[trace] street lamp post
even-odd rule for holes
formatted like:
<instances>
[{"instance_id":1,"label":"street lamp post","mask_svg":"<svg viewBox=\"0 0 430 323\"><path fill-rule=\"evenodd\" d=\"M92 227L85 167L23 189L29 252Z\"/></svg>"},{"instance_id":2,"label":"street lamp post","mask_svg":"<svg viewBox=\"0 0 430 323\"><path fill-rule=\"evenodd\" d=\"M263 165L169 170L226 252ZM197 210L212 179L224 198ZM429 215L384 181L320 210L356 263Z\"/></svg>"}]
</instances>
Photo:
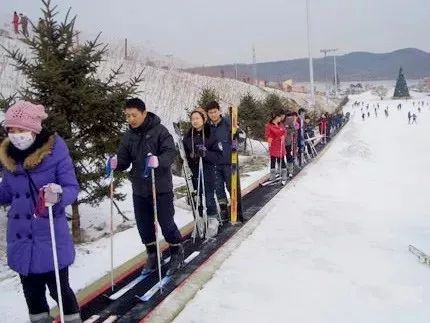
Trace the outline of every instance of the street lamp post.
<instances>
[{"instance_id":1,"label":"street lamp post","mask_svg":"<svg viewBox=\"0 0 430 323\"><path fill-rule=\"evenodd\" d=\"M309 65L310 78L311 88L311 95L310 106L313 106L315 103L314 81L313 70L313 64L311 48L311 31L310 10L310 0L306 0L306 4L307 24L307 39L308 45Z\"/></svg>"}]
</instances>

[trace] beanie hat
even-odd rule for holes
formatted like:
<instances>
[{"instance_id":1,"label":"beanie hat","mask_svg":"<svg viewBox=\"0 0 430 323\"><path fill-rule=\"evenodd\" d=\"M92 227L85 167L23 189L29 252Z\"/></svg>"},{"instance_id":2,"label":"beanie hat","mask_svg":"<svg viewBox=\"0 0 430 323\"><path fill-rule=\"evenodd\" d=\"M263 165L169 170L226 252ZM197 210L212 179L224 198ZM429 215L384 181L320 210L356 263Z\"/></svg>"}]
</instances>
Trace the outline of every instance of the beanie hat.
<instances>
[{"instance_id":1,"label":"beanie hat","mask_svg":"<svg viewBox=\"0 0 430 323\"><path fill-rule=\"evenodd\" d=\"M19 101L13 105L6 111L4 123L4 127L7 128L15 127L18 128L31 131L37 134L41 133L42 127L42 121L46 119L49 116L45 113L45 109L43 105L37 105L32 103L28 101Z\"/></svg>"},{"instance_id":2,"label":"beanie hat","mask_svg":"<svg viewBox=\"0 0 430 323\"><path fill-rule=\"evenodd\" d=\"M191 112L190 116L195 113L199 113L201 116L205 124L207 121L207 114L205 110L202 108L198 107L196 108Z\"/></svg>"},{"instance_id":3,"label":"beanie hat","mask_svg":"<svg viewBox=\"0 0 430 323\"><path fill-rule=\"evenodd\" d=\"M138 98L132 98L128 100L127 99L125 106L125 108L135 108L141 111L142 112L144 112L146 109L145 102Z\"/></svg>"}]
</instances>

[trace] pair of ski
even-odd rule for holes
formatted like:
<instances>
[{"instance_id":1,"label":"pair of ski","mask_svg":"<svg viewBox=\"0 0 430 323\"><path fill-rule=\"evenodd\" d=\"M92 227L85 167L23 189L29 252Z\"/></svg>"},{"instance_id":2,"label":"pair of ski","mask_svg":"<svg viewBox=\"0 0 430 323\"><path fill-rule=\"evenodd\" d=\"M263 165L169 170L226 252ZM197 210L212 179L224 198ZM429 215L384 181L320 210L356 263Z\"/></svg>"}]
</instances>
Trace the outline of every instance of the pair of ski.
<instances>
[{"instance_id":1,"label":"pair of ski","mask_svg":"<svg viewBox=\"0 0 430 323\"><path fill-rule=\"evenodd\" d=\"M148 272L142 273L137 277L131 281L126 285L116 292L108 296L107 296L111 301L115 301L119 299L131 290L140 283L147 279L156 272L156 270ZM174 279L175 273L171 275L166 275L142 295L137 295L135 296L143 302L149 301L157 292L163 293L163 289ZM190 262L201 253L195 250L192 254L187 257L184 261L183 268L187 266ZM168 263L169 259L168 257L162 265Z\"/></svg>"},{"instance_id":2,"label":"pair of ski","mask_svg":"<svg viewBox=\"0 0 430 323\"><path fill-rule=\"evenodd\" d=\"M430 256L426 254L412 245L409 245L409 248L408 248L411 253L418 257L419 261L422 263L430 266Z\"/></svg>"}]
</instances>

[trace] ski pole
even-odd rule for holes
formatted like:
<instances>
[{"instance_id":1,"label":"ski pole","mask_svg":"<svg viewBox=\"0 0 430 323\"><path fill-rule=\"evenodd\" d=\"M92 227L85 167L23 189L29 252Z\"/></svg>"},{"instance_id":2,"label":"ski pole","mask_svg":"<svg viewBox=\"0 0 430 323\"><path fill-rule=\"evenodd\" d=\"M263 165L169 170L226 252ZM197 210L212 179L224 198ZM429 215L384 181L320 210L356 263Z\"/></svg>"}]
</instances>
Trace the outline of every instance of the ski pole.
<instances>
[{"instance_id":1,"label":"ski pole","mask_svg":"<svg viewBox=\"0 0 430 323\"><path fill-rule=\"evenodd\" d=\"M113 219L113 215L114 209L113 211L114 203L114 170L112 166L112 159L116 157L109 157L106 163L106 178L108 178L110 182L110 186L109 184L110 190L110 268L111 286L111 290L114 291L114 283L113 264L113 260L114 254L113 256L114 243L113 238L114 232Z\"/></svg>"},{"instance_id":2,"label":"ski pole","mask_svg":"<svg viewBox=\"0 0 430 323\"><path fill-rule=\"evenodd\" d=\"M159 231L158 213L157 204L156 190L155 171L153 167L151 167L152 189L153 201L154 223L155 233L156 239L157 259L158 265L159 287L161 293L163 293L162 279L161 264L160 240ZM151 154L148 154L148 158L150 158Z\"/></svg>"},{"instance_id":3,"label":"ski pole","mask_svg":"<svg viewBox=\"0 0 430 323\"><path fill-rule=\"evenodd\" d=\"M203 161L202 157L200 157L199 164L199 182L201 179L202 187L201 185L202 191L202 196L203 214L203 218L205 226L205 236L207 240L208 225L207 208L206 200L205 183L204 174Z\"/></svg>"},{"instance_id":4,"label":"ski pole","mask_svg":"<svg viewBox=\"0 0 430 323\"><path fill-rule=\"evenodd\" d=\"M48 208L49 214L49 220L51 240L53 257L55 277L56 281L57 295L58 299L58 303L60 314L60 319L61 323L64 323L64 314L62 297L60 280L59 269L58 259L55 234L53 214L53 205L49 203L45 203Z\"/></svg>"},{"instance_id":5,"label":"ski pole","mask_svg":"<svg viewBox=\"0 0 430 323\"><path fill-rule=\"evenodd\" d=\"M113 238L114 232L113 219L113 215L114 209L113 211L114 187L114 176L113 171L112 169L110 176L111 183L110 184L110 258L111 274L110 272L111 280L111 290L114 291L114 270L113 272L114 264L114 259L113 261L114 256L113 252L114 248L114 242Z\"/></svg>"}]
</instances>

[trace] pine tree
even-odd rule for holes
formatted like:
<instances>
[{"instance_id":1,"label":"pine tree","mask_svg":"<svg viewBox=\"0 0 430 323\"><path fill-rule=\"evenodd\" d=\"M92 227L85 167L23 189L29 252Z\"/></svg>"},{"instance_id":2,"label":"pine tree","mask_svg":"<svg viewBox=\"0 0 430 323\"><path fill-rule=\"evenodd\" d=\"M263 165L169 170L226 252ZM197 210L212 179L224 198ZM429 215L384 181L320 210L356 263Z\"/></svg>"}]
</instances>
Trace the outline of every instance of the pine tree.
<instances>
[{"instance_id":1,"label":"pine tree","mask_svg":"<svg viewBox=\"0 0 430 323\"><path fill-rule=\"evenodd\" d=\"M205 108L208 103L212 101L217 101L218 103L220 99L215 89L211 88L204 88L202 91L199 99L197 105L199 107Z\"/></svg>"},{"instance_id":2,"label":"pine tree","mask_svg":"<svg viewBox=\"0 0 430 323\"><path fill-rule=\"evenodd\" d=\"M242 130L244 130L247 135L252 138L262 140L260 139L264 139L264 123L265 117L263 112L263 108L261 102L257 101L249 92L246 95L242 97L239 106L239 123Z\"/></svg>"},{"instance_id":3,"label":"pine tree","mask_svg":"<svg viewBox=\"0 0 430 323\"><path fill-rule=\"evenodd\" d=\"M40 23L33 27L33 37L24 37L23 41L33 54L28 58L21 49L11 50L3 47L8 57L12 59L17 70L27 78L26 86L19 91L19 97L44 105L49 116L45 124L46 129L56 132L65 139L71 152L81 190L80 199L72 205L72 230L75 241L80 241L80 225L79 204L86 203L97 205L107 196L108 189L100 184L104 176L104 165L106 156L116 152L124 125L123 106L127 97L136 94L138 85L142 79L141 74L126 82L117 80L121 72L121 66L111 72L106 79L97 78L96 73L107 51L107 46L100 43L97 38L80 45L76 44L77 34L75 29L76 16L70 19L70 8L63 22L59 22L55 19L58 14L57 7L52 5L50 0L43 0L43 17ZM124 199L123 195L117 194L116 199ZM118 186L123 178L118 178L116 184Z\"/></svg>"},{"instance_id":4,"label":"pine tree","mask_svg":"<svg viewBox=\"0 0 430 323\"><path fill-rule=\"evenodd\" d=\"M399 74L397 80L393 98L395 99L400 98L409 98L410 96L408 88L405 77L404 76L402 68L400 66Z\"/></svg>"}]
</instances>

